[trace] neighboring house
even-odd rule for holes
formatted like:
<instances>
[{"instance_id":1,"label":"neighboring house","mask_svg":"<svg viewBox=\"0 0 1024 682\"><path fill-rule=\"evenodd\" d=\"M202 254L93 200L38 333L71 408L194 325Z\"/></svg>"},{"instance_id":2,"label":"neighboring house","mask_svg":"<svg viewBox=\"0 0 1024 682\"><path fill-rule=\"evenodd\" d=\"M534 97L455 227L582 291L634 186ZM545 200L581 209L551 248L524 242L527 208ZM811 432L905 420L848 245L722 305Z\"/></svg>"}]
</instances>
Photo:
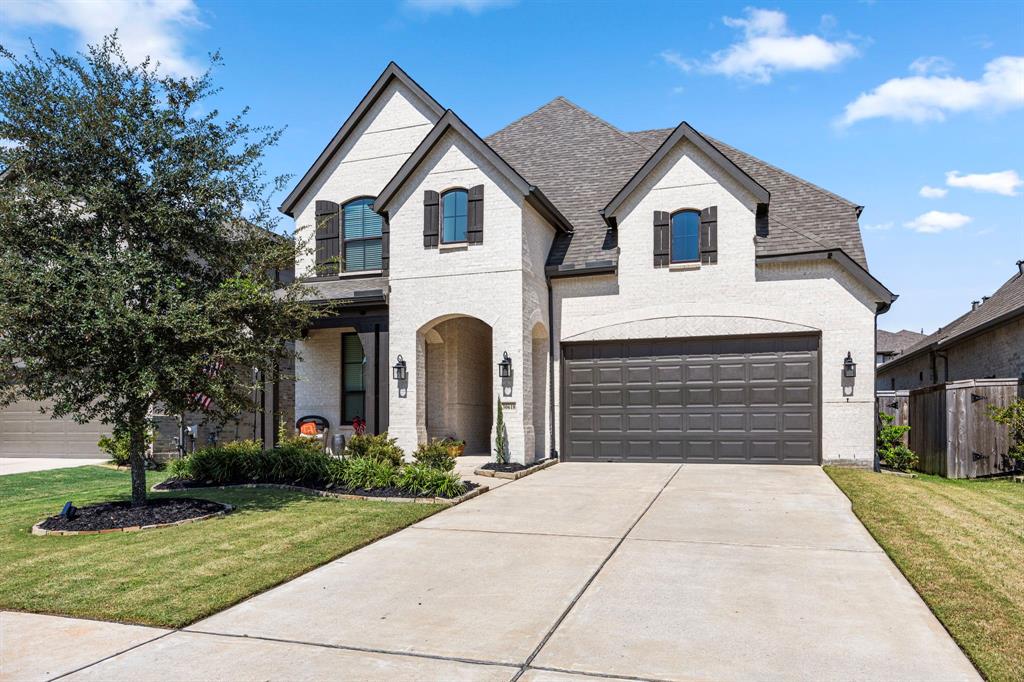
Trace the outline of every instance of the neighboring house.
<instances>
[{"instance_id":1,"label":"neighboring house","mask_svg":"<svg viewBox=\"0 0 1024 682\"><path fill-rule=\"evenodd\" d=\"M896 298L868 272L858 222L861 207L681 124L675 129L624 132L560 97L484 139L391 63L280 207L295 219L297 237L315 241L315 254L297 262L297 272L318 287L317 302L334 305L299 343L295 413L324 415L336 431L349 432L354 417L365 418L371 431L388 431L408 453L426 439L451 435L467 440L467 454L492 451L497 400L501 401L511 458L522 463L556 454L565 460L808 463L843 461L871 464L874 447L874 356L876 317ZM858 365L855 379L843 374L848 354Z\"/></svg>"},{"instance_id":2,"label":"neighboring house","mask_svg":"<svg viewBox=\"0 0 1024 682\"><path fill-rule=\"evenodd\" d=\"M905 349L924 338L924 334L904 329L898 332L891 332L884 330L878 330L876 334L876 355L875 360L876 366L889 361L901 354Z\"/></svg>"},{"instance_id":3,"label":"neighboring house","mask_svg":"<svg viewBox=\"0 0 1024 682\"><path fill-rule=\"evenodd\" d=\"M1024 377L1024 261L1017 261L1017 270L994 294L973 302L970 310L935 332L903 350L900 355L877 369L876 389L881 390L895 390L912 389L944 382L971 379Z\"/></svg>"}]
</instances>

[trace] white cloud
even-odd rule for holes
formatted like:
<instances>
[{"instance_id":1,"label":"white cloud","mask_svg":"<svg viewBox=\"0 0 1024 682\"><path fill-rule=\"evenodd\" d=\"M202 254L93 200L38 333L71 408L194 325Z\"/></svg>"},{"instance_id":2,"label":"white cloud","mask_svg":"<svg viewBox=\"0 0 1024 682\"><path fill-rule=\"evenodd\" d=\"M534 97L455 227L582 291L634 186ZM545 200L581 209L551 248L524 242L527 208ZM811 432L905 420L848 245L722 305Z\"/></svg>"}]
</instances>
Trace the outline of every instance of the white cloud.
<instances>
[{"instance_id":1,"label":"white cloud","mask_svg":"<svg viewBox=\"0 0 1024 682\"><path fill-rule=\"evenodd\" d=\"M1016 196L1018 187L1024 185L1024 181L1015 170L1011 170L982 174L974 174L962 175L957 171L946 172L946 184L952 187L968 188L978 192L994 193L1006 196Z\"/></svg>"},{"instance_id":2,"label":"white cloud","mask_svg":"<svg viewBox=\"0 0 1024 682\"><path fill-rule=\"evenodd\" d=\"M946 188L941 188L924 185L919 191L919 195L924 198L935 199L942 198L946 196L948 192Z\"/></svg>"},{"instance_id":3,"label":"white cloud","mask_svg":"<svg viewBox=\"0 0 1024 682\"><path fill-rule=\"evenodd\" d=\"M116 29L128 63L140 63L148 56L160 62L163 72L179 76L199 74L203 68L185 54L184 29L203 27L198 9L193 0L126 0L119 2L77 2L73 0L37 0L33 2L18 0L5 0L0 6L0 17L8 26L58 26L76 33L81 46L98 43Z\"/></svg>"},{"instance_id":4,"label":"white cloud","mask_svg":"<svg viewBox=\"0 0 1024 682\"><path fill-rule=\"evenodd\" d=\"M952 62L943 57L934 56L928 57L921 57L913 61L909 67L910 71L921 76L932 74L945 74L950 72L953 66Z\"/></svg>"},{"instance_id":5,"label":"white cloud","mask_svg":"<svg viewBox=\"0 0 1024 682\"><path fill-rule=\"evenodd\" d=\"M943 121L948 114L974 110L999 111L1024 106L1024 57L1004 56L988 62L981 79L973 81L957 77L937 75L923 75L891 79L868 93L863 93L854 101L848 104L837 124L842 128L862 120L874 118L887 118L916 122Z\"/></svg>"},{"instance_id":6,"label":"white cloud","mask_svg":"<svg viewBox=\"0 0 1024 682\"><path fill-rule=\"evenodd\" d=\"M929 211L904 224L908 228L920 233L933 234L945 231L958 229L970 222L972 218L963 214L954 212Z\"/></svg>"},{"instance_id":7,"label":"white cloud","mask_svg":"<svg viewBox=\"0 0 1024 682\"><path fill-rule=\"evenodd\" d=\"M893 226L893 222L890 221L888 222L873 224L866 224L862 226L864 230L871 231L883 231L891 229Z\"/></svg>"},{"instance_id":8,"label":"white cloud","mask_svg":"<svg viewBox=\"0 0 1024 682\"><path fill-rule=\"evenodd\" d=\"M515 0L405 0L404 6L424 12L439 12L448 13L454 10L462 10L474 14L478 14L486 10L515 4Z\"/></svg>"},{"instance_id":9,"label":"white cloud","mask_svg":"<svg viewBox=\"0 0 1024 682\"><path fill-rule=\"evenodd\" d=\"M857 55L856 47L847 42L837 41L833 42L814 34L796 35L789 28L786 14L779 11L754 8L745 8L746 17L722 17L726 26L743 30L743 40L712 54L709 60L703 63L681 58L677 53L666 51L661 56L669 64L688 72L696 65L706 72L748 79L758 83L769 83L775 74L786 71L825 70ZM829 19L823 18L824 25L830 25Z\"/></svg>"}]
</instances>

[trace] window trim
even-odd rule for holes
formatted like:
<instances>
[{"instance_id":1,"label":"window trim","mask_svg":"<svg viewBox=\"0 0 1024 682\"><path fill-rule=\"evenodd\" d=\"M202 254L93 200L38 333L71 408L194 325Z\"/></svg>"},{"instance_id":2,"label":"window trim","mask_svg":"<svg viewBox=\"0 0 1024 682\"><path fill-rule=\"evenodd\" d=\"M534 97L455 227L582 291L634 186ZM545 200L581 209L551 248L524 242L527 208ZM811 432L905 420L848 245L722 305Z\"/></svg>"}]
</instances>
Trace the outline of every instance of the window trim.
<instances>
[{"instance_id":1,"label":"window trim","mask_svg":"<svg viewBox=\"0 0 1024 682\"><path fill-rule=\"evenodd\" d=\"M700 264L701 260L700 245L700 229L702 210L695 208L681 208L670 213L669 224L669 265L682 264ZM672 230L674 218L678 215L684 213L695 213L697 217L697 253L695 258L677 260L674 256L674 244Z\"/></svg>"},{"instance_id":2,"label":"window trim","mask_svg":"<svg viewBox=\"0 0 1024 682\"><path fill-rule=\"evenodd\" d=\"M352 426L355 417L346 419L346 398L350 395L362 395L362 414L356 415L366 421L366 387L364 383L362 391L350 390L345 389L345 367L346 363L344 358L345 340L346 336L355 336L360 345L363 359L361 365L361 371L366 362L366 352L364 347L357 331L342 332L339 345L340 363L340 387L339 422L339 426Z\"/></svg>"},{"instance_id":3,"label":"window trim","mask_svg":"<svg viewBox=\"0 0 1024 682\"><path fill-rule=\"evenodd\" d=\"M439 193L439 244L458 245L469 244L468 240L469 226L469 189L464 187L455 186L447 189ZM444 200L446 195L459 191L464 192L466 196L466 239L449 241L444 238Z\"/></svg>"},{"instance_id":4,"label":"window trim","mask_svg":"<svg viewBox=\"0 0 1024 682\"><path fill-rule=\"evenodd\" d=\"M349 243L362 242L375 240L380 241L383 250L383 234L375 237L361 237L349 239L345 238L344 211L346 206L354 202L362 200L369 200L370 211L376 214L372 207L376 197L369 195L359 195L350 198L339 204L339 219L340 261L337 275L367 272L380 272L383 268L367 268L356 270L348 269L347 247ZM384 218L380 216L383 223Z\"/></svg>"}]
</instances>

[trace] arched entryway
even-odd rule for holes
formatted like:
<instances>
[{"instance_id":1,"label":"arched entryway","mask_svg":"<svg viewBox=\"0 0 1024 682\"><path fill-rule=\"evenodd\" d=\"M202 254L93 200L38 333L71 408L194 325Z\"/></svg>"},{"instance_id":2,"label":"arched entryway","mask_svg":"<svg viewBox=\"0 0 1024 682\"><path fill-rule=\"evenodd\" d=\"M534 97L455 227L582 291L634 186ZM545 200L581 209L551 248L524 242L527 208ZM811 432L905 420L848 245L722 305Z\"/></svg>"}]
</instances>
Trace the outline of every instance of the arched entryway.
<instances>
[{"instance_id":1,"label":"arched entryway","mask_svg":"<svg viewBox=\"0 0 1024 682\"><path fill-rule=\"evenodd\" d=\"M492 329L488 324L474 317L455 315L441 318L425 325L419 331L423 371L420 376L423 385L418 385L417 428L420 440L449 437L466 441L465 454L487 454L490 450L490 438L493 412Z\"/></svg>"}]
</instances>

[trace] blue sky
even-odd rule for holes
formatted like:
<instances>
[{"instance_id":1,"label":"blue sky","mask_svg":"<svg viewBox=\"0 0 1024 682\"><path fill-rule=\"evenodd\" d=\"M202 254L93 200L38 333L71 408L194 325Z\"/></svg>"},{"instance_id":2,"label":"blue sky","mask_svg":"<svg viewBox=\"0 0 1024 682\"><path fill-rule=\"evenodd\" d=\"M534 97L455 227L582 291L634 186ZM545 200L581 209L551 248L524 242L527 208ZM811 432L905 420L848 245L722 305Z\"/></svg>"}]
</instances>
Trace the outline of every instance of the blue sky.
<instances>
[{"instance_id":1,"label":"blue sky","mask_svg":"<svg viewBox=\"0 0 1024 682\"><path fill-rule=\"evenodd\" d=\"M266 159L270 173L302 175L389 60L393 60L484 136L561 94L625 130L671 127L681 121L865 206L861 221L871 272L901 297L879 326L931 330L967 310L971 300L992 292L1016 270L1014 262L1024 256L1024 6L1020 2L836 3L551 3L480 0L403 0L391 3L218 2L199 0L76 3L63 0L8 1L0 5L0 42L18 52L32 39L41 47L73 51L118 26L129 56L154 55L177 74L201 71L209 51L220 50L226 62L215 76L224 89L215 104L227 113L250 105L254 122L288 127L281 144Z\"/></svg>"}]
</instances>

